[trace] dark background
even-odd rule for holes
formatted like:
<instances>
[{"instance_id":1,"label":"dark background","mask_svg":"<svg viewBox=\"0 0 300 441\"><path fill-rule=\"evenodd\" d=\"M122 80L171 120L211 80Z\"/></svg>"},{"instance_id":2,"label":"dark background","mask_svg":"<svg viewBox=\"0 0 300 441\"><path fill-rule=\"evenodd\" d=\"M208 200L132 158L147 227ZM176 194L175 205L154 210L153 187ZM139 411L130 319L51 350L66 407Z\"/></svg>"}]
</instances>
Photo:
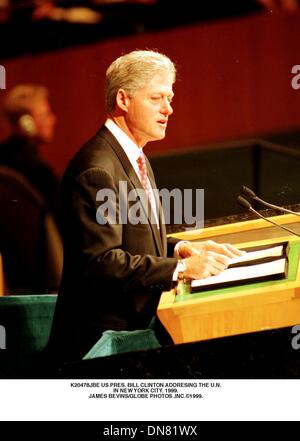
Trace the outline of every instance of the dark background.
<instances>
[{"instance_id":1,"label":"dark background","mask_svg":"<svg viewBox=\"0 0 300 441\"><path fill-rule=\"evenodd\" d=\"M105 116L103 87L106 67L119 55L134 49L156 49L169 55L178 65L178 80L175 85L174 113L170 120L165 140L149 144L146 149L155 170L159 187L180 188L205 188L205 217L210 218L240 212L235 199L241 185L255 186L262 196L275 203L284 204L299 202L298 159L269 151L263 153L259 167L253 160L253 146L267 140L299 150L300 118L300 90L292 89L292 66L299 64L300 18L299 1L291 11L283 2L274 1L274 7L266 8L258 1L195 2L187 1L154 0L149 2L128 2L117 4L96 5L92 1L54 2L56 6L68 9L75 6L87 6L102 14L102 20L96 24L81 24L45 19L33 21L33 1L13 2L9 17L3 18L0 27L0 64L6 68L7 90L21 82L33 82L45 84L51 92L51 102L58 119L56 134L53 143L45 148L42 154L60 176L73 155L87 139L97 131ZM10 133L3 116L0 120L0 140ZM0 106L6 91L0 89ZM259 172L259 188L253 176Z\"/></svg>"}]
</instances>

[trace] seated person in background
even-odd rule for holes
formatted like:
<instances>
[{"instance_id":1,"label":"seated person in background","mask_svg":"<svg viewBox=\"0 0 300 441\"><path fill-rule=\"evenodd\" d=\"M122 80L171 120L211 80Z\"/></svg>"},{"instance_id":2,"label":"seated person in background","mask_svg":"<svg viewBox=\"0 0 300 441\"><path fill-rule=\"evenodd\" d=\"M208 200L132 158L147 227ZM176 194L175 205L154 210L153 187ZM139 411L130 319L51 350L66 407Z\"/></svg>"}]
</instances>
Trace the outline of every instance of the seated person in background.
<instances>
[{"instance_id":1,"label":"seated person in background","mask_svg":"<svg viewBox=\"0 0 300 441\"><path fill-rule=\"evenodd\" d=\"M54 130L56 121L56 117L51 109L48 98L48 92L46 88L42 86L33 84L19 84L7 93L4 103L4 112L11 126L12 130L11 136L0 145L0 165L8 166L23 174L39 192L45 201L53 215L58 225L59 222L58 207L59 182L57 178L49 166L41 158L39 152L40 147L52 141L54 134Z\"/></svg>"},{"instance_id":2,"label":"seated person in background","mask_svg":"<svg viewBox=\"0 0 300 441\"><path fill-rule=\"evenodd\" d=\"M79 359L85 356L98 341L106 330L127 331L147 329L155 314L162 291L169 289L181 265L186 277L197 279L217 274L228 266L229 258L242 253L234 247L209 241L194 243L167 240L160 202L153 192L156 186L151 166L143 152L143 147L150 141L164 139L169 117L174 112L171 105L176 72L173 62L165 55L152 51L134 51L115 60L107 70L106 79L106 95L107 119L98 132L79 151L71 161L62 179L62 214L64 247L64 261L62 281L59 291L49 348L58 361L67 361ZM129 192L141 195L140 214L145 212L145 222L129 218L130 206ZM157 318L154 333L161 344L171 342ZM121 205L123 197L127 198L127 212L122 211ZM120 190L120 185L127 189L124 195ZM107 210L113 214L106 217ZM120 223L120 213L124 219ZM114 208L117 215L114 219Z\"/></svg>"}]
</instances>

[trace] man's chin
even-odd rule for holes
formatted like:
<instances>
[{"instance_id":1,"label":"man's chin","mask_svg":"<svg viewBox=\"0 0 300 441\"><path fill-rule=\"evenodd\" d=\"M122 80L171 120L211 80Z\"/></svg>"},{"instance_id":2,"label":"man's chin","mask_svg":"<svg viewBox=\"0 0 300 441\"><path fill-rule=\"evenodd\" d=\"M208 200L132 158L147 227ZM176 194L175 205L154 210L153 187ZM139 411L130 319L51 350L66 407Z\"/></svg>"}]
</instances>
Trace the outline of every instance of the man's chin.
<instances>
[{"instance_id":1,"label":"man's chin","mask_svg":"<svg viewBox=\"0 0 300 441\"><path fill-rule=\"evenodd\" d=\"M159 140L164 139L166 135L166 130L163 131L162 131L157 135L156 139Z\"/></svg>"},{"instance_id":2,"label":"man's chin","mask_svg":"<svg viewBox=\"0 0 300 441\"><path fill-rule=\"evenodd\" d=\"M164 139L166 135L165 130L164 132L160 131L161 132L157 132L150 137L150 135L147 142L151 142L158 141Z\"/></svg>"},{"instance_id":3,"label":"man's chin","mask_svg":"<svg viewBox=\"0 0 300 441\"><path fill-rule=\"evenodd\" d=\"M50 136L46 136L40 137L40 142L44 144L49 144L53 141L54 137L53 135L48 135Z\"/></svg>"}]
</instances>

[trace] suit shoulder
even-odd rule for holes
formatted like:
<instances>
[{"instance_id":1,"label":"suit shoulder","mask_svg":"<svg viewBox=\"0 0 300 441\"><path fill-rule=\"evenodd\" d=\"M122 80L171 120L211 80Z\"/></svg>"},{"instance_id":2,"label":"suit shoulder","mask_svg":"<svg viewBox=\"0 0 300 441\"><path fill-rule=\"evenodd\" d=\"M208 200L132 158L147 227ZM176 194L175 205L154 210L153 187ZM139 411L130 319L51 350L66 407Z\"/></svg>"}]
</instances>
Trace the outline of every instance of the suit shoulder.
<instances>
[{"instance_id":1,"label":"suit shoulder","mask_svg":"<svg viewBox=\"0 0 300 441\"><path fill-rule=\"evenodd\" d=\"M102 128L81 147L73 157L66 168L64 175L64 179L76 179L77 176L90 169L101 168L108 170L112 167L115 161L115 155L113 150L111 147L111 140L106 131Z\"/></svg>"}]
</instances>

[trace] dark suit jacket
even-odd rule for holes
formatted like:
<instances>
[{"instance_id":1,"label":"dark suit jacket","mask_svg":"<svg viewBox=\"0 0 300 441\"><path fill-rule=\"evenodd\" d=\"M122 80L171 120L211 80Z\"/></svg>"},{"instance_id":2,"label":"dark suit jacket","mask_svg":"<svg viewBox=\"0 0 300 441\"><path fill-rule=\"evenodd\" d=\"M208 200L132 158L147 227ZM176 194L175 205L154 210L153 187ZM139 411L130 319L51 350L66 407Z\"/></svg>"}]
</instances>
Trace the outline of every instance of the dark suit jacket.
<instances>
[{"instance_id":1,"label":"dark suit jacket","mask_svg":"<svg viewBox=\"0 0 300 441\"><path fill-rule=\"evenodd\" d=\"M50 167L44 162L40 156L36 145L28 140L14 136L12 136L0 144L0 164L13 168L24 175L39 192L44 199L50 212L52 213L56 221L58 227L60 227L59 208L59 181L58 179Z\"/></svg>"},{"instance_id":2,"label":"dark suit jacket","mask_svg":"<svg viewBox=\"0 0 300 441\"><path fill-rule=\"evenodd\" d=\"M62 360L72 360L80 358L95 344L105 330L126 330L143 329L147 327L157 308L161 292L170 289L174 270L177 262L173 257L167 258L167 244L165 227L161 222L160 229L148 222L144 224L110 224L100 225L96 220L96 213L100 203L96 201L96 193L102 189L111 189L116 195L117 206L119 202L118 188L120 180L127 183L128 191L141 188L141 184L124 151L110 131L104 125L97 134L82 147L69 164L62 181L62 200L64 239L64 267L51 336L50 345ZM148 175L153 187L156 187L152 170L148 162Z\"/></svg>"}]
</instances>

